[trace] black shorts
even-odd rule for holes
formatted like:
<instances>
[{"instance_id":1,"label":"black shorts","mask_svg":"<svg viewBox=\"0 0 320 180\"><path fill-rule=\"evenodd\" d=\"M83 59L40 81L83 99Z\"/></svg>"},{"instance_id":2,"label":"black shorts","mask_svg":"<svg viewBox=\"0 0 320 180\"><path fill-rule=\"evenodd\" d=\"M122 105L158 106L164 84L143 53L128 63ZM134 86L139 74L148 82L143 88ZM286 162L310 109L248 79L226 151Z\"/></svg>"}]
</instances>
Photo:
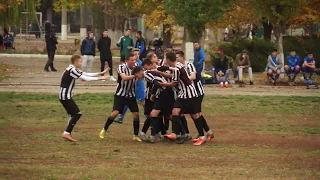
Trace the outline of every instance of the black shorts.
<instances>
[{"instance_id":1,"label":"black shorts","mask_svg":"<svg viewBox=\"0 0 320 180\"><path fill-rule=\"evenodd\" d=\"M184 114L195 114L200 113L200 108L197 108L198 103L198 99L197 98L185 99L178 98L175 102L174 104L174 108L179 108L181 109L181 113Z\"/></svg>"},{"instance_id":2,"label":"black shorts","mask_svg":"<svg viewBox=\"0 0 320 180\"><path fill-rule=\"evenodd\" d=\"M64 100L60 100L61 103L69 115L74 116L74 115L79 113L80 111L77 105L72 98L70 99Z\"/></svg>"},{"instance_id":3,"label":"black shorts","mask_svg":"<svg viewBox=\"0 0 320 180\"><path fill-rule=\"evenodd\" d=\"M122 56L121 54L120 61L121 62L125 62L125 56Z\"/></svg>"},{"instance_id":4,"label":"black shorts","mask_svg":"<svg viewBox=\"0 0 320 180\"><path fill-rule=\"evenodd\" d=\"M145 102L144 115L150 115L151 112L153 108L154 104L154 102L149 99L145 99Z\"/></svg>"},{"instance_id":5,"label":"black shorts","mask_svg":"<svg viewBox=\"0 0 320 180\"><path fill-rule=\"evenodd\" d=\"M197 111L202 112L202 103L204 95L200 95L202 96L197 97L197 104L196 108L198 108Z\"/></svg>"},{"instance_id":6,"label":"black shorts","mask_svg":"<svg viewBox=\"0 0 320 180\"><path fill-rule=\"evenodd\" d=\"M127 105L131 112L139 112L139 110L137 102L135 97L128 98L120 96L116 96L115 94L114 99L113 111L115 111L115 110L120 112L120 114L122 113L125 106L126 105Z\"/></svg>"},{"instance_id":7,"label":"black shorts","mask_svg":"<svg viewBox=\"0 0 320 180\"><path fill-rule=\"evenodd\" d=\"M158 110L160 110L162 115L166 117L169 117L171 115L173 107L175 101L174 96L174 92L169 88L168 88L161 92L161 93L157 99L156 100L154 104L153 109Z\"/></svg>"}]
</instances>

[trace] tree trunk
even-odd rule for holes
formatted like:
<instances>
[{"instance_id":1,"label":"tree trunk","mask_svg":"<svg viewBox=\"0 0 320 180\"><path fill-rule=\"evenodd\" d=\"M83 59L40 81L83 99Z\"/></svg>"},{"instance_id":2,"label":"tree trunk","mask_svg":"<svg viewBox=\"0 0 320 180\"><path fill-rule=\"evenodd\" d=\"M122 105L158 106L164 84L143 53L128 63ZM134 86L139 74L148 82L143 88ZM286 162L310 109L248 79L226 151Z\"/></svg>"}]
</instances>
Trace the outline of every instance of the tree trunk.
<instances>
[{"instance_id":1,"label":"tree trunk","mask_svg":"<svg viewBox=\"0 0 320 180\"><path fill-rule=\"evenodd\" d=\"M66 5L63 5L62 8L62 12L61 19L62 17L61 30L61 40L67 40L67 10Z\"/></svg>"},{"instance_id":2,"label":"tree trunk","mask_svg":"<svg viewBox=\"0 0 320 180\"><path fill-rule=\"evenodd\" d=\"M171 43L171 25L169 24L163 24L163 42L164 40L163 48L165 49L172 46Z\"/></svg>"},{"instance_id":3,"label":"tree trunk","mask_svg":"<svg viewBox=\"0 0 320 180\"><path fill-rule=\"evenodd\" d=\"M80 36L81 38L85 38L87 35L87 29L86 25L87 27L86 18L87 20L86 6L87 5L83 4L80 9Z\"/></svg>"},{"instance_id":4,"label":"tree trunk","mask_svg":"<svg viewBox=\"0 0 320 180\"><path fill-rule=\"evenodd\" d=\"M271 40L271 36L273 28L272 24L271 23L267 21L268 22L264 21L263 20L264 34L264 40L269 41Z\"/></svg>"},{"instance_id":5,"label":"tree trunk","mask_svg":"<svg viewBox=\"0 0 320 180\"><path fill-rule=\"evenodd\" d=\"M278 52L279 52L282 64L284 64L284 57L283 42L283 35L284 27L282 26L278 26L280 27L275 28L275 31L276 41L278 45L278 49L279 47ZM280 78L284 78L284 74L282 73L280 76ZM284 72L284 67L282 67L281 72Z\"/></svg>"}]
</instances>

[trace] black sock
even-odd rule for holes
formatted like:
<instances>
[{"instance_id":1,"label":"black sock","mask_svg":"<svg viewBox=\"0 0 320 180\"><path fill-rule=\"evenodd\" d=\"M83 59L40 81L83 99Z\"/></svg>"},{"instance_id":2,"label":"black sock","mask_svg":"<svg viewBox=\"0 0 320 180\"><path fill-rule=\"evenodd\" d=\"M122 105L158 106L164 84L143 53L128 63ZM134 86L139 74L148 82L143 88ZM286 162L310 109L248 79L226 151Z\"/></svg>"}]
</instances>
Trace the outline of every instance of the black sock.
<instances>
[{"instance_id":1,"label":"black sock","mask_svg":"<svg viewBox=\"0 0 320 180\"><path fill-rule=\"evenodd\" d=\"M139 123L139 118L134 118L133 122L134 134L135 135L137 136L139 132L140 122Z\"/></svg>"},{"instance_id":2,"label":"black sock","mask_svg":"<svg viewBox=\"0 0 320 180\"><path fill-rule=\"evenodd\" d=\"M183 127L182 123L180 119L180 116L173 116L172 120L176 127L173 129L176 134L182 133L180 134L184 135L185 133L185 131Z\"/></svg>"},{"instance_id":3,"label":"black sock","mask_svg":"<svg viewBox=\"0 0 320 180\"><path fill-rule=\"evenodd\" d=\"M142 132L147 133L148 130L151 124L151 117L147 117L147 118L144 123L142 130Z\"/></svg>"},{"instance_id":4,"label":"black sock","mask_svg":"<svg viewBox=\"0 0 320 180\"><path fill-rule=\"evenodd\" d=\"M151 136L155 136L158 132L158 124L159 126L158 118L156 117L151 117Z\"/></svg>"},{"instance_id":5,"label":"black sock","mask_svg":"<svg viewBox=\"0 0 320 180\"><path fill-rule=\"evenodd\" d=\"M164 117L164 123L166 131L168 131L169 127L170 118L168 117Z\"/></svg>"},{"instance_id":6,"label":"black sock","mask_svg":"<svg viewBox=\"0 0 320 180\"><path fill-rule=\"evenodd\" d=\"M269 76L273 81L274 79L273 74L269 74Z\"/></svg>"},{"instance_id":7,"label":"black sock","mask_svg":"<svg viewBox=\"0 0 320 180\"><path fill-rule=\"evenodd\" d=\"M182 115L181 120L182 124L184 129L187 134L189 134L189 131L187 121L184 115L183 117Z\"/></svg>"},{"instance_id":8,"label":"black sock","mask_svg":"<svg viewBox=\"0 0 320 180\"><path fill-rule=\"evenodd\" d=\"M161 132L162 136L163 135L167 134L167 131L165 126L164 121L162 116L158 116L159 127L158 131Z\"/></svg>"},{"instance_id":9,"label":"black sock","mask_svg":"<svg viewBox=\"0 0 320 180\"><path fill-rule=\"evenodd\" d=\"M210 129L204 117L201 115L200 117L202 121L203 125L203 128L207 133Z\"/></svg>"},{"instance_id":10,"label":"black sock","mask_svg":"<svg viewBox=\"0 0 320 180\"><path fill-rule=\"evenodd\" d=\"M202 118L197 118L199 119L195 119L194 122L198 132L199 136L204 136L203 127L203 122Z\"/></svg>"},{"instance_id":11,"label":"black sock","mask_svg":"<svg viewBox=\"0 0 320 180\"><path fill-rule=\"evenodd\" d=\"M114 120L114 118L110 116L110 118L109 116L105 124L104 128L105 132L113 122Z\"/></svg>"},{"instance_id":12,"label":"black sock","mask_svg":"<svg viewBox=\"0 0 320 180\"><path fill-rule=\"evenodd\" d=\"M82 114L77 114L72 117L71 118L67 127L65 131L69 133L71 133L75 125L80 118Z\"/></svg>"},{"instance_id":13,"label":"black sock","mask_svg":"<svg viewBox=\"0 0 320 180\"><path fill-rule=\"evenodd\" d=\"M308 79L312 79L311 78L313 74L314 73L310 73Z\"/></svg>"}]
</instances>

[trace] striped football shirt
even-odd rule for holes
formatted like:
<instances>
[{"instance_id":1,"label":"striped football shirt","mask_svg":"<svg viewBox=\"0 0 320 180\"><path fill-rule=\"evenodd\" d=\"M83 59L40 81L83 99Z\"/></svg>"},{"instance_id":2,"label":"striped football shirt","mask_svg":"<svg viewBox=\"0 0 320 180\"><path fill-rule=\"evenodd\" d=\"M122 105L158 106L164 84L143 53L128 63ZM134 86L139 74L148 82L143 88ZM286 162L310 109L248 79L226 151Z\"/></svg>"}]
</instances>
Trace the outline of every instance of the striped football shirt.
<instances>
[{"instance_id":1,"label":"striped football shirt","mask_svg":"<svg viewBox=\"0 0 320 180\"><path fill-rule=\"evenodd\" d=\"M62 100L67 100L72 98L72 92L75 85L75 80L79 78L82 74L82 71L72 65L69 65L64 72L61 79L59 94L59 99Z\"/></svg>"}]
</instances>

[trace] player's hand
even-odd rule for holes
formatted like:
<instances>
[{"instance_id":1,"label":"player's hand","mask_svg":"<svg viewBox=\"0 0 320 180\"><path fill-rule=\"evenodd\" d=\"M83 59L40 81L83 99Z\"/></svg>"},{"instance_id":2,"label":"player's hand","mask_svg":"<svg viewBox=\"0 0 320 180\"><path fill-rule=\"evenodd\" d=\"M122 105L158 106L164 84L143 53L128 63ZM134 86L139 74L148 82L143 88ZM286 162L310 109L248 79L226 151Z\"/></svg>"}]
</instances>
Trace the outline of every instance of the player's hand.
<instances>
[{"instance_id":1,"label":"player's hand","mask_svg":"<svg viewBox=\"0 0 320 180\"><path fill-rule=\"evenodd\" d=\"M109 66L108 68L105 68L103 72L100 73L106 74L105 73L110 71L110 70Z\"/></svg>"},{"instance_id":2,"label":"player's hand","mask_svg":"<svg viewBox=\"0 0 320 180\"><path fill-rule=\"evenodd\" d=\"M170 67L165 66L161 66L156 69L159 71L164 72L170 69L168 68Z\"/></svg>"},{"instance_id":3,"label":"player's hand","mask_svg":"<svg viewBox=\"0 0 320 180\"><path fill-rule=\"evenodd\" d=\"M155 101L155 97L156 96L152 95L151 94L150 99L153 103Z\"/></svg>"},{"instance_id":4,"label":"player's hand","mask_svg":"<svg viewBox=\"0 0 320 180\"><path fill-rule=\"evenodd\" d=\"M109 78L106 76L102 76L97 79L101 80L107 80Z\"/></svg>"}]
</instances>

